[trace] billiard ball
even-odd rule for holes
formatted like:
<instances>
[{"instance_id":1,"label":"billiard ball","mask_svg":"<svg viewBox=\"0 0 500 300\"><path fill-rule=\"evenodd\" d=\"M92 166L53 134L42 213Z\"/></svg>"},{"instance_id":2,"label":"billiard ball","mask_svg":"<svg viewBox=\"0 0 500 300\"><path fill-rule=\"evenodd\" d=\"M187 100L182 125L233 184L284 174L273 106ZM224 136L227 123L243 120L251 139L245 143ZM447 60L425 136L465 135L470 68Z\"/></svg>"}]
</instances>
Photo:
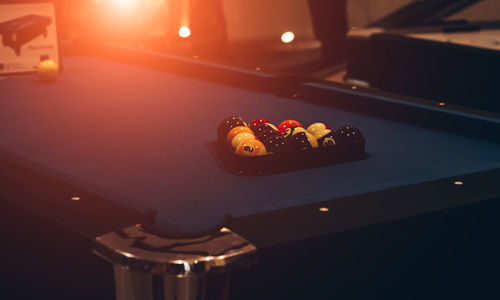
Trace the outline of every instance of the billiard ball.
<instances>
[{"instance_id":1,"label":"billiard ball","mask_svg":"<svg viewBox=\"0 0 500 300\"><path fill-rule=\"evenodd\" d=\"M237 148L241 142L242 142L248 139L255 139L255 136L251 133L247 132L243 132L238 134L231 140L231 144L233 148Z\"/></svg>"},{"instance_id":2,"label":"billiard ball","mask_svg":"<svg viewBox=\"0 0 500 300\"><path fill-rule=\"evenodd\" d=\"M268 120L262 118L258 118L249 123L249 125L248 125L250 129L255 130L257 126L261 124L270 123Z\"/></svg>"},{"instance_id":3,"label":"billiard ball","mask_svg":"<svg viewBox=\"0 0 500 300\"><path fill-rule=\"evenodd\" d=\"M241 156L260 156L268 154L266 148L263 143L258 140L254 139L248 139L243 141L242 141L235 150L235 154Z\"/></svg>"},{"instance_id":4,"label":"billiard ball","mask_svg":"<svg viewBox=\"0 0 500 300\"><path fill-rule=\"evenodd\" d=\"M316 132L312 135L318 140L319 140L324 136L330 133L332 133L332 130L328 129L324 128L326 129L318 129L314 131Z\"/></svg>"},{"instance_id":5,"label":"billiard ball","mask_svg":"<svg viewBox=\"0 0 500 300\"><path fill-rule=\"evenodd\" d=\"M269 123L262 123L264 124L259 124L254 130L254 134L255 134L257 138L261 139L261 136L262 132L267 131L274 131L277 133L279 133L276 127L273 125Z\"/></svg>"},{"instance_id":6,"label":"billiard ball","mask_svg":"<svg viewBox=\"0 0 500 300\"><path fill-rule=\"evenodd\" d=\"M229 144L235 136L241 133L245 132L250 133L253 135L253 133L251 129L245 126L238 126L233 128L227 133L226 138L226 139Z\"/></svg>"},{"instance_id":7,"label":"billiard ball","mask_svg":"<svg viewBox=\"0 0 500 300\"><path fill-rule=\"evenodd\" d=\"M271 138L271 137L276 135L280 135L281 134L277 131L273 129L269 128L263 130L261 130L257 138L262 141Z\"/></svg>"},{"instance_id":8,"label":"billiard ball","mask_svg":"<svg viewBox=\"0 0 500 300\"><path fill-rule=\"evenodd\" d=\"M291 127L303 127L298 121L292 120L286 120L282 122L281 122L278 127L279 132L282 133L288 128Z\"/></svg>"},{"instance_id":9,"label":"billiard ball","mask_svg":"<svg viewBox=\"0 0 500 300\"><path fill-rule=\"evenodd\" d=\"M299 132L303 132L307 131L303 128L302 127L294 126L295 127L290 127L285 130L282 135L286 138L293 135L294 134Z\"/></svg>"},{"instance_id":10,"label":"billiard ball","mask_svg":"<svg viewBox=\"0 0 500 300\"><path fill-rule=\"evenodd\" d=\"M308 125L307 131L313 135L314 136L316 132L321 130L328 129L326 124L322 123L314 123L309 126Z\"/></svg>"},{"instance_id":11,"label":"billiard ball","mask_svg":"<svg viewBox=\"0 0 500 300\"><path fill-rule=\"evenodd\" d=\"M277 135L274 135L267 139L261 140L262 142L265 146L268 152L279 154L285 153L289 152L293 150L292 146L288 140L278 133Z\"/></svg>"},{"instance_id":12,"label":"billiard ball","mask_svg":"<svg viewBox=\"0 0 500 300\"><path fill-rule=\"evenodd\" d=\"M222 121L219 125L218 128L218 135L225 138L230 130L238 126L246 126L246 125L242 118L237 116L230 116Z\"/></svg>"},{"instance_id":13,"label":"billiard ball","mask_svg":"<svg viewBox=\"0 0 500 300\"><path fill-rule=\"evenodd\" d=\"M336 146L336 144L337 144L334 136L334 132L331 131L327 133L317 140L320 146L320 147L327 148Z\"/></svg>"},{"instance_id":14,"label":"billiard ball","mask_svg":"<svg viewBox=\"0 0 500 300\"><path fill-rule=\"evenodd\" d=\"M59 72L59 68L57 63L55 61L47 59L42 61L38 64L37 70L38 74L39 77L42 82L50 82L55 81Z\"/></svg>"},{"instance_id":15,"label":"billiard ball","mask_svg":"<svg viewBox=\"0 0 500 300\"><path fill-rule=\"evenodd\" d=\"M306 131L305 130L303 131L294 133L294 134L288 137L288 139L292 145L294 149L299 150L303 150L315 148L318 148L318 142L315 137Z\"/></svg>"},{"instance_id":16,"label":"billiard ball","mask_svg":"<svg viewBox=\"0 0 500 300\"><path fill-rule=\"evenodd\" d=\"M333 137L339 146L340 145L347 145L360 144L365 142L364 138L360 130L350 125L345 125L333 133Z\"/></svg>"}]
</instances>

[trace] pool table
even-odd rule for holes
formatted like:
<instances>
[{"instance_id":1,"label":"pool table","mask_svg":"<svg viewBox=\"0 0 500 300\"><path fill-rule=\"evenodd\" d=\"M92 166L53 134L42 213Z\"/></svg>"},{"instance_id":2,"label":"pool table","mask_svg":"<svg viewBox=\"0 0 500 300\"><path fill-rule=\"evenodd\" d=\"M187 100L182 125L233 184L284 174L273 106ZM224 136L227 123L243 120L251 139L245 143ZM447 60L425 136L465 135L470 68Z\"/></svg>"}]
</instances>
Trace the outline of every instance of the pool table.
<instances>
[{"instance_id":1,"label":"pool table","mask_svg":"<svg viewBox=\"0 0 500 300\"><path fill-rule=\"evenodd\" d=\"M45 37L47 36L47 28L52 22L52 18L46 16L32 15L28 15L0 23L0 35L2 35L2 40L3 46L12 48L17 56L20 56L22 46L41 35Z\"/></svg>"},{"instance_id":2,"label":"pool table","mask_svg":"<svg viewBox=\"0 0 500 300\"><path fill-rule=\"evenodd\" d=\"M375 240L381 228L400 231L398 237L413 235L408 222L419 219L417 229L427 228L430 235L442 229L437 220L449 220L443 214L496 204L500 199L500 118L488 112L481 112L310 78L269 73L264 70L244 70L201 61L112 45L108 45L92 56L65 56L65 70L54 83L43 84L33 75L2 78L0 82L0 199L69 231L68 236L79 235L89 242L83 251L93 252L114 264L117 299L197 299L201 295L215 299L268 297L276 299L277 294L291 299L290 278L309 285L327 273L339 280L352 269L360 270L363 263L377 264L376 252L386 258L397 254L381 254L381 247L394 250L394 236L382 247ZM238 175L229 171L215 144L218 124L229 115L237 115L248 121L262 117L276 124L287 119L295 119L304 124L323 122L334 128L350 123L360 129L366 141L366 159L255 176ZM453 223L457 230L446 233L460 239L466 230L458 225L467 223L459 218ZM278 269L286 285L271 290ZM367 291L344 282L351 296ZM332 292L309 291L308 295L329 299ZM414 259L400 253L397 265ZM252 275L264 281L265 288L256 288L257 281ZM407 247L418 252L420 242ZM365 270L373 282L378 276ZM179 281L193 275L196 281ZM366 278L361 287L372 287Z\"/></svg>"}]
</instances>

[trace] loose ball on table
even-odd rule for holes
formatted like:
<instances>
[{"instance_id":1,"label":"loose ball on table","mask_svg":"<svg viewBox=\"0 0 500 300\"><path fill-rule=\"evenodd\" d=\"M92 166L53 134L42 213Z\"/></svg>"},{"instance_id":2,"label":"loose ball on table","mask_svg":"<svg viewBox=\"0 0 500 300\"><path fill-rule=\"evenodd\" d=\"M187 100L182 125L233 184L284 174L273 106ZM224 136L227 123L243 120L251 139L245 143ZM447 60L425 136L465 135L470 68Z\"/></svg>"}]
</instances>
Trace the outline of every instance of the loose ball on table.
<instances>
[{"instance_id":1,"label":"loose ball on table","mask_svg":"<svg viewBox=\"0 0 500 300\"><path fill-rule=\"evenodd\" d=\"M249 125L248 125L250 129L254 130L256 129L258 125L267 123L271 123L266 119L260 118L258 118L249 123Z\"/></svg>"},{"instance_id":2,"label":"loose ball on table","mask_svg":"<svg viewBox=\"0 0 500 300\"><path fill-rule=\"evenodd\" d=\"M238 134L231 140L231 144L234 149L236 149L239 145L242 142L249 139L255 139L255 136L251 133L247 132L243 132Z\"/></svg>"},{"instance_id":3,"label":"loose ball on table","mask_svg":"<svg viewBox=\"0 0 500 300\"><path fill-rule=\"evenodd\" d=\"M283 133L283 135L286 139L287 138L299 132L303 132L307 131L303 128L302 127L294 126L295 127L290 127L286 129Z\"/></svg>"},{"instance_id":4,"label":"loose ball on table","mask_svg":"<svg viewBox=\"0 0 500 300\"><path fill-rule=\"evenodd\" d=\"M282 133L288 128L291 127L303 127L298 121L292 120L286 120L282 122L281 122L278 127L279 132Z\"/></svg>"},{"instance_id":5,"label":"loose ball on table","mask_svg":"<svg viewBox=\"0 0 500 300\"><path fill-rule=\"evenodd\" d=\"M299 132L297 132L291 136L287 137L294 149L299 150L303 150L315 148L318 148L318 142L314 136L304 130L305 131Z\"/></svg>"},{"instance_id":6,"label":"loose ball on table","mask_svg":"<svg viewBox=\"0 0 500 300\"><path fill-rule=\"evenodd\" d=\"M364 138L360 130L350 125L345 125L333 133L333 137L339 146L340 145L347 145L360 144L365 142Z\"/></svg>"},{"instance_id":7,"label":"loose ball on table","mask_svg":"<svg viewBox=\"0 0 500 300\"><path fill-rule=\"evenodd\" d=\"M241 133L245 132L253 134L252 130L249 128L245 126L238 126L233 128L227 133L226 138L227 142L230 143L235 136Z\"/></svg>"},{"instance_id":8,"label":"loose ball on table","mask_svg":"<svg viewBox=\"0 0 500 300\"><path fill-rule=\"evenodd\" d=\"M241 156L260 156L268 154L266 148L263 143L258 140L254 139L249 139L240 143L238 147L235 150L235 154Z\"/></svg>"},{"instance_id":9,"label":"loose ball on table","mask_svg":"<svg viewBox=\"0 0 500 300\"><path fill-rule=\"evenodd\" d=\"M50 82L55 81L57 77L59 72L59 68L57 63L55 61L51 60L42 60L38 65L37 69L40 80L44 82Z\"/></svg>"},{"instance_id":10,"label":"loose ball on table","mask_svg":"<svg viewBox=\"0 0 500 300\"><path fill-rule=\"evenodd\" d=\"M225 137L226 137L230 130L236 127L241 126L246 126L246 125L242 118L237 116L230 116L222 121L219 125L218 128L218 132L220 136Z\"/></svg>"}]
</instances>

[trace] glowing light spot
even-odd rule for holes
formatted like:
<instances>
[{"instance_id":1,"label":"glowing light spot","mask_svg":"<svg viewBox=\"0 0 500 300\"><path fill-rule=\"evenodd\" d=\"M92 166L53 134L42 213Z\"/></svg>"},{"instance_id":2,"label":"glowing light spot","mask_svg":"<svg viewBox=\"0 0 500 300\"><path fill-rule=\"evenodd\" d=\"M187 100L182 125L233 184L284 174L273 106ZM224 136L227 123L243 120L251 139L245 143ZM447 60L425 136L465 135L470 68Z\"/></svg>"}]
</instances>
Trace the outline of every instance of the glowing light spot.
<instances>
[{"instance_id":1,"label":"glowing light spot","mask_svg":"<svg viewBox=\"0 0 500 300\"><path fill-rule=\"evenodd\" d=\"M295 38L295 36L293 32L287 31L288 32L284 32L281 36L281 41L284 43L288 43L292 42Z\"/></svg>"},{"instance_id":2,"label":"glowing light spot","mask_svg":"<svg viewBox=\"0 0 500 300\"><path fill-rule=\"evenodd\" d=\"M116 3L120 5L129 5L133 3L135 1L133 0L115 0Z\"/></svg>"},{"instance_id":3,"label":"glowing light spot","mask_svg":"<svg viewBox=\"0 0 500 300\"><path fill-rule=\"evenodd\" d=\"M261 68L260 67L256 67L255 70L257 71L261 71Z\"/></svg>"},{"instance_id":4,"label":"glowing light spot","mask_svg":"<svg viewBox=\"0 0 500 300\"><path fill-rule=\"evenodd\" d=\"M462 185L465 183L461 181L455 181L454 184L457 185Z\"/></svg>"},{"instance_id":5,"label":"glowing light spot","mask_svg":"<svg viewBox=\"0 0 500 300\"><path fill-rule=\"evenodd\" d=\"M353 90L357 90L357 87L356 86L352 86L351 89Z\"/></svg>"},{"instance_id":6,"label":"glowing light spot","mask_svg":"<svg viewBox=\"0 0 500 300\"><path fill-rule=\"evenodd\" d=\"M74 196L70 198L72 201L77 201L81 200L81 198L77 196Z\"/></svg>"},{"instance_id":7,"label":"glowing light spot","mask_svg":"<svg viewBox=\"0 0 500 300\"><path fill-rule=\"evenodd\" d=\"M439 102L438 105L440 106L444 106L447 104L443 102Z\"/></svg>"},{"instance_id":8,"label":"glowing light spot","mask_svg":"<svg viewBox=\"0 0 500 300\"><path fill-rule=\"evenodd\" d=\"M191 31L188 27L184 26L183 26L179 29L178 33L181 38L189 38L187 37L191 36Z\"/></svg>"},{"instance_id":9,"label":"glowing light spot","mask_svg":"<svg viewBox=\"0 0 500 300\"><path fill-rule=\"evenodd\" d=\"M319 210L321 212L328 212L331 210L327 207L320 207Z\"/></svg>"}]
</instances>

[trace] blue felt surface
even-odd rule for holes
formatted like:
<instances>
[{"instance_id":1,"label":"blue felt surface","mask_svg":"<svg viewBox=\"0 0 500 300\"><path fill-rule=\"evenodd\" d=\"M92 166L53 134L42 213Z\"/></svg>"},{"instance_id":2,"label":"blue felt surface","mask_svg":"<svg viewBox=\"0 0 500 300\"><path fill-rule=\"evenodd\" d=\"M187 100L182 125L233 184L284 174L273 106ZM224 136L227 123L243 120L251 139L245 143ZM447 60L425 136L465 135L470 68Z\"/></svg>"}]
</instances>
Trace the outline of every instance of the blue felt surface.
<instances>
[{"instance_id":1,"label":"blue felt surface","mask_svg":"<svg viewBox=\"0 0 500 300\"><path fill-rule=\"evenodd\" d=\"M221 216L227 213L239 216L384 189L500 167L500 146L495 144L301 102L178 76L167 73L95 58L78 57L65 59L65 72L55 84L40 84L34 75L0 80L0 149L16 155L26 164L134 208L157 208L161 224L177 230L195 230L218 222ZM305 125L321 120L335 128L349 122L361 129L367 141L367 151L371 156L366 160L261 177L235 176L221 169L208 149L207 142L215 140L218 123L227 115L239 115L248 121L263 116L276 124L287 118L301 121Z\"/></svg>"}]
</instances>

